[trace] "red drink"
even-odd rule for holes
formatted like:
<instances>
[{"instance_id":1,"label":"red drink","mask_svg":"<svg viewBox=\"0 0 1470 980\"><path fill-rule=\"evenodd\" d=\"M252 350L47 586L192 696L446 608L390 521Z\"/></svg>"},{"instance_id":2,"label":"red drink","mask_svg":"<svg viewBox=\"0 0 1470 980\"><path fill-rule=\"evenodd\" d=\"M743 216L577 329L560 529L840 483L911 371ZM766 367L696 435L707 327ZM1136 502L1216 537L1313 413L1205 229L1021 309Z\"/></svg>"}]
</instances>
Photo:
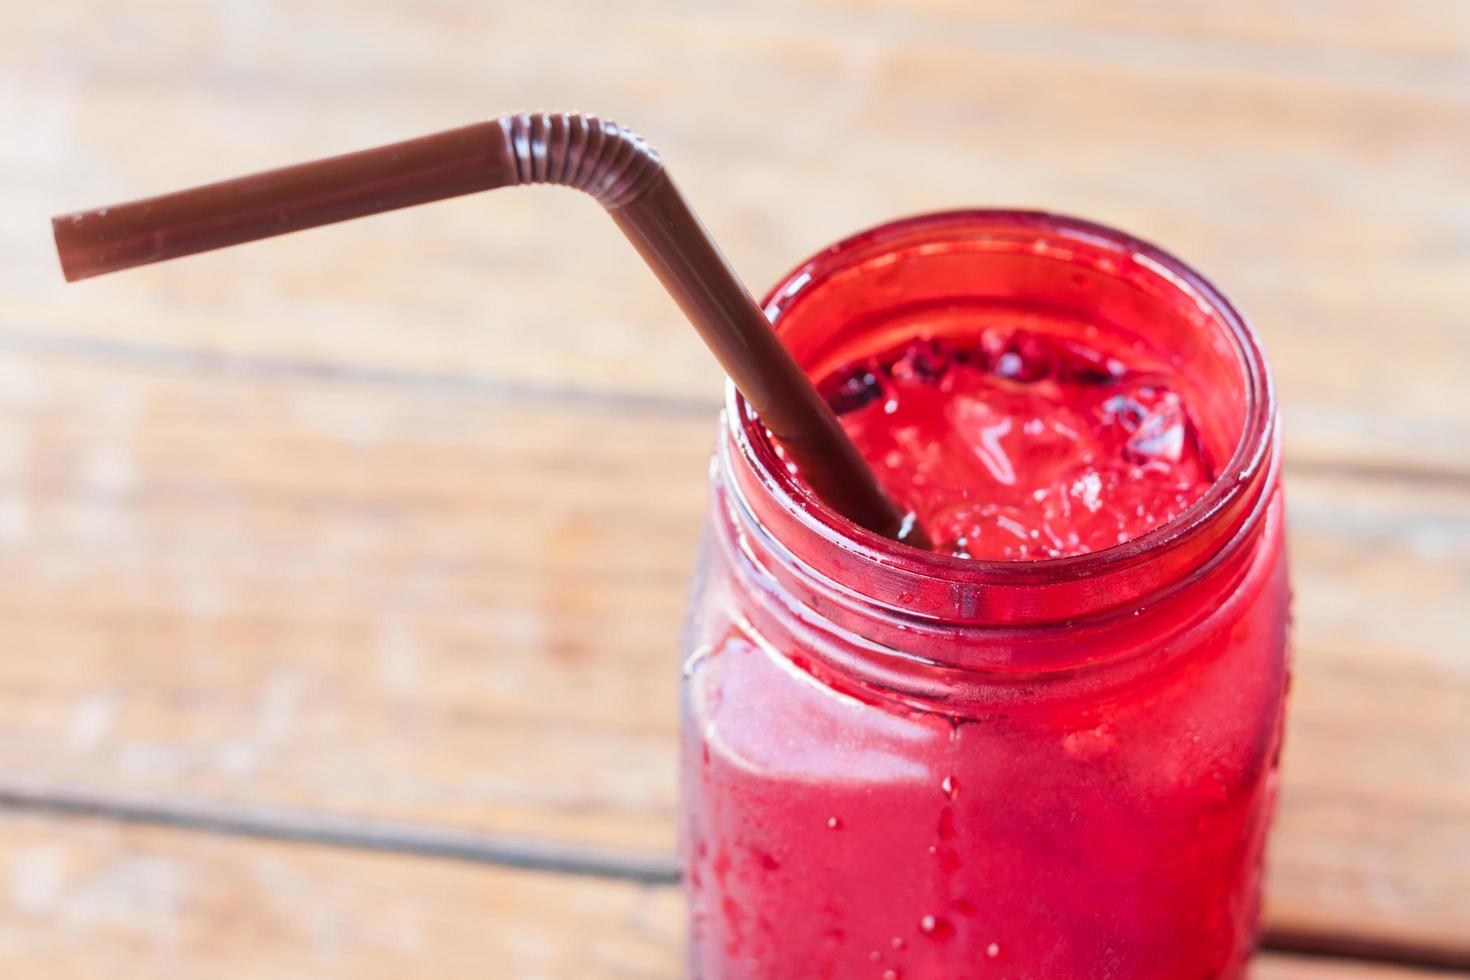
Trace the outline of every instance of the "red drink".
<instances>
[{"instance_id":1,"label":"red drink","mask_svg":"<svg viewBox=\"0 0 1470 980\"><path fill-rule=\"evenodd\" d=\"M1062 319L1031 311L1029 321L1045 321L1056 333L1014 327L1015 309L953 303L907 314L923 335L892 350L848 364L827 378L821 388L891 496L907 504L937 549L964 558L1008 560L1066 557L1123 544L1182 513L1214 481L1212 468L1166 358L1088 324L1078 325L1079 340L1061 333ZM956 336L932 335L943 326L966 331Z\"/></svg>"},{"instance_id":2,"label":"red drink","mask_svg":"<svg viewBox=\"0 0 1470 980\"><path fill-rule=\"evenodd\" d=\"M710 533L697 570L684 645L683 843L692 916L691 974L702 978L1239 977L1254 937L1263 842L1273 794L1285 688L1286 584L1274 401L1257 341L1227 300L1177 260L1116 232L1066 218L1010 212L968 212L912 219L857 236L804 264L771 294L767 309L798 360L819 383L892 495L914 509L940 553L921 553L859 529L816 502L733 393L713 475Z\"/></svg>"}]
</instances>

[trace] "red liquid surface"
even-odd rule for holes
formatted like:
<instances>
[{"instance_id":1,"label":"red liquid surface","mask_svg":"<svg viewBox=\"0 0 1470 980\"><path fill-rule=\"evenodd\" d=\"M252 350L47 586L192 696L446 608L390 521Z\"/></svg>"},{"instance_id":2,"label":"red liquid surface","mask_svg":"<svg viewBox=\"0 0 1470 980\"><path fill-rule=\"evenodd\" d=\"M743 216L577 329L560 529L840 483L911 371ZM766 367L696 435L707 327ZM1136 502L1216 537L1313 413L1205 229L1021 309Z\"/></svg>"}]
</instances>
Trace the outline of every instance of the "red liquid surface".
<instances>
[{"instance_id":1,"label":"red liquid surface","mask_svg":"<svg viewBox=\"0 0 1470 980\"><path fill-rule=\"evenodd\" d=\"M1159 358L1133 344L1124 350L1024 329L993 326L974 336L912 339L894 348L843 366L822 380L820 388L890 494L912 510L937 550L976 559L1021 560L1077 555L1124 543L1172 519L1200 497L1214 479L1213 471L1172 374Z\"/></svg>"}]
</instances>

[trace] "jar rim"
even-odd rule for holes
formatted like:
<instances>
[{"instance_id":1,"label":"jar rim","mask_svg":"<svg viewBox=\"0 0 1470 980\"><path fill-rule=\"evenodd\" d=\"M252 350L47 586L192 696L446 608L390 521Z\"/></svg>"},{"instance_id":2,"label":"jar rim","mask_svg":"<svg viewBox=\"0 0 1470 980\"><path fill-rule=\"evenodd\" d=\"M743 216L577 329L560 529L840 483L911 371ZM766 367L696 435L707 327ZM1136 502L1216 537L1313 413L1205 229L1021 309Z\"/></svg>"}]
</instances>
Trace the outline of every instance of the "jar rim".
<instances>
[{"instance_id":1,"label":"jar rim","mask_svg":"<svg viewBox=\"0 0 1470 980\"><path fill-rule=\"evenodd\" d=\"M851 235L800 263L766 295L761 306L779 333L783 316L812 291L865 257L878 255L903 240L940 237L987 224L1009 233L1032 230L1124 255L1168 283L1224 327L1243 374L1243 425L1234 450L1205 494L1172 519L1122 544L1075 556L1009 561L968 559L917 549L864 529L827 506L784 464L769 434L732 383L727 383L725 419L732 448L755 477L755 482L805 534L899 576L978 589L1095 580L1138 565L1160 554L1199 545L1209 528L1217 527L1228 513L1239 513L1270 464L1276 409L1274 387L1257 334L1235 305L1202 274L1165 250L1126 233L1095 222L1046 211L1001 209L963 209L928 213L891 221ZM1259 520L1260 508L1244 506L1243 521ZM1222 546L1247 528L1238 526L1223 535ZM733 482L737 497L744 496L738 480ZM1205 549L1201 562L1215 549Z\"/></svg>"}]
</instances>

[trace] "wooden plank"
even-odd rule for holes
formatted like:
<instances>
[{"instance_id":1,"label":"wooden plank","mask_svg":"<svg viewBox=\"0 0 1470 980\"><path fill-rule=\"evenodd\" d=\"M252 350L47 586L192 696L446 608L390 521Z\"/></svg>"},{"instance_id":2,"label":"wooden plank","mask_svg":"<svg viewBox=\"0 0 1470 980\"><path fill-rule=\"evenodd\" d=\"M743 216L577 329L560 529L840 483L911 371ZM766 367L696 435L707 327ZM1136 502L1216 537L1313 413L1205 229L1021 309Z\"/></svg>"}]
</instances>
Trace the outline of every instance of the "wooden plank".
<instances>
[{"instance_id":1,"label":"wooden plank","mask_svg":"<svg viewBox=\"0 0 1470 980\"><path fill-rule=\"evenodd\" d=\"M265 806L668 853L674 838L674 641L702 508L704 471L713 418L639 403L585 403L285 374L197 373L183 365L96 363L72 355L12 356L0 372L1 572L8 584L0 606L0 772L32 793L65 786L155 801ZM1470 498L1457 484L1423 486L1300 468L1288 472L1296 591L1296 678L1268 900L1272 925L1306 935L1357 936L1468 957L1464 829L1470 819L1470 684L1460 646L1470 624L1463 597L1470 574Z\"/></svg>"},{"instance_id":2,"label":"wooden plank","mask_svg":"<svg viewBox=\"0 0 1470 980\"><path fill-rule=\"evenodd\" d=\"M713 404L719 375L648 275L592 204L549 188L436 206L62 290L43 232L51 212L383 141L521 105L583 102L582 77L597 77L602 105L653 135L739 268L759 289L803 255L857 228L904 213L982 201L1038 205L1095 216L1170 245L1225 284L1260 326L1276 365L1296 458L1470 474L1470 351L1462 332L1463 283L1470 272L1470 205L1460 190L1470 158L1470 80L1462 4L1400 4L1252 3L1227 15L1200 4L958 4L935 0L912 17L858 3L681 9L638 1L601 14L566 0L517 7L377 9L326 3L241 14L230 4L150 11L88 7L69 0L20 15L0 43L0 84L36 136L0 147L0 205L14 220L0 228L0 341L161 344L188 350L662 396ZM323 58L323 40L344 22L393 46L340 44ZM804 93L799 125L788 125L793 92ZM656 68L629 53L660 45Z\"/></svg>"},{"instance_id":3,"label":"wooden plank","mask_svg":"<svg viewBox=\"0 0 1470 980\"><path fill-rule=\"evenodd\" d=\"M385 803L389 812L516 833L568 834L634 845L667 846L673 821L674 639L701 512L714 417L661 415L634 405L565 404L265 378L225 380L20 360L9 361L0 486L7 488L8 540L0 559L9 587L0 598L0 628L12 656L1 658L0 768L104 785L360 811Z\"/></svg>"},{"instance_id":4,"label":"wooden plank","mask_svg":"<svg viewBox=\"0 0 1470 980\"><path fill-rule=\"evenodd\" d=\"M1276 953L1259 954L1253 963L1250 974L1252 980L1410 980L1415 977L1425 980L1436 977L1463 976L1467 974L1448 971L1419 969L1412 967L1357 961L1331 957L1307 957Z\"/></svg>"},{"instance_id":5,"label":"wooden plank","mask_svg":"<svg viewBox=\"0 0 1470 980\"><path fill-rule=\"evenodd\" d=\"M904 9L907 18L926 15L936 23L953 29L957 24L1041 39L1062 45L1078 36L1091 37L1101 32L1124 42L1161 37L1191 42L1200 48L1235 50L1241 45L1261 56L1274 52L1285 58L1317 55L1306 67L1323 71L1331 61L1325 56L1348 48L1355 54L1391 58L1409 55L1433 64L1436 59L1452 63L1470 53L1470 15L1462 5L1435 0L1412 0L1387 7L1369 0L1244 0L1225 7L1208 4L1180 4L1150 0L1129 0L1101 5L1081 0L997 0L977 5L958 0L918 0ZM882 12L882 0L832 0L826 5L838 10Z\"/></svg>"},{"instance_id":6,"label":"wooden plank","mask_svg":"<svg viewBox=\"0 0 1470 980\"><path fill-rule=\"evenodd\" d=\"M1381 942L1456 950L1460 962L1470 961L1470 908L1465 901L1470 873L1470 754L1466 750L1470 708L1470 669L1462 652L1470 630L1470 494L1463 489L1297 476L1290 480L1296 657L1278 822L1271 854L1267 913L1274 928L1304 936L1350 934Z\"/></svg>"},{"instance_id":7,"label":"wooden plank","mask_svg":"<svg viewBox=\"0 0 1470 980\"><path fill-rule=\"evenodd\" d=\"M582 977L675 980L682 973L683 909L676 889L311 846L216 837L169 829L122 826L99 820L65 820L0 814L0 956L10 975L70 978L261 980L286 976L369 978L428 976ZM1258 980L1404 980L1432 975L1406 968L1270 954L1257 957L1252 976Z\"/></svg>"},{"instance_id":8,"label":"wooden plank","mask_svg":"<svg viewBox=\"0 0 1470 980\"><path fill-rule=\"evenodd\" d=\"M523 978L620 977L652 980L678 977L682 908L676 889L345 850L227 838L107 823L0 815L0 959L10 977L75 978L257 980L293 976L363 978L504 976Z\"/></svg>"}]
</instances>

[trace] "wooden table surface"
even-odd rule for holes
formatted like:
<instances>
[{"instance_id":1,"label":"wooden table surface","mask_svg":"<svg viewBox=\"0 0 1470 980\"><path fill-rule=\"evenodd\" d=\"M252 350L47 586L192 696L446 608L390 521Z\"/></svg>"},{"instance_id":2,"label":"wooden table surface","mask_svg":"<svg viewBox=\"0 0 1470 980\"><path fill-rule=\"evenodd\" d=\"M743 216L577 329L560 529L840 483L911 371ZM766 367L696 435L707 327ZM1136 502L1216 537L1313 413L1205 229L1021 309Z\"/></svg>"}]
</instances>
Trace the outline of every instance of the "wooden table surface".
<instances>
[{"instance_id":1,"label":"wooden table surface","mask_svg":"<svg viewBox=\"0 0 1470 980\"><path fill-rule=\"evenodd\" d=\"M848 232L904 213L971 204L1043 205L1125 227L1205 268L1255 320L1273 360L1286 423L1296 660L1280 812L1272 845L1261 978L1383 980L1470 967L1470 39L1470 5L1459 0L1246 0L1234 4L1056 0L699 4L471 4L5 2L0 50L0 663L0 973L7 977L674 977L681 971L681 903L673 885L675 646L722 379L686 325L592 201L558 189L502 191L64 288L48 248L48 215L441 129L515 108L579 108L608 114L649 135L750 284L760 290L802 256Z\"/></svg>"}]
</instances>

